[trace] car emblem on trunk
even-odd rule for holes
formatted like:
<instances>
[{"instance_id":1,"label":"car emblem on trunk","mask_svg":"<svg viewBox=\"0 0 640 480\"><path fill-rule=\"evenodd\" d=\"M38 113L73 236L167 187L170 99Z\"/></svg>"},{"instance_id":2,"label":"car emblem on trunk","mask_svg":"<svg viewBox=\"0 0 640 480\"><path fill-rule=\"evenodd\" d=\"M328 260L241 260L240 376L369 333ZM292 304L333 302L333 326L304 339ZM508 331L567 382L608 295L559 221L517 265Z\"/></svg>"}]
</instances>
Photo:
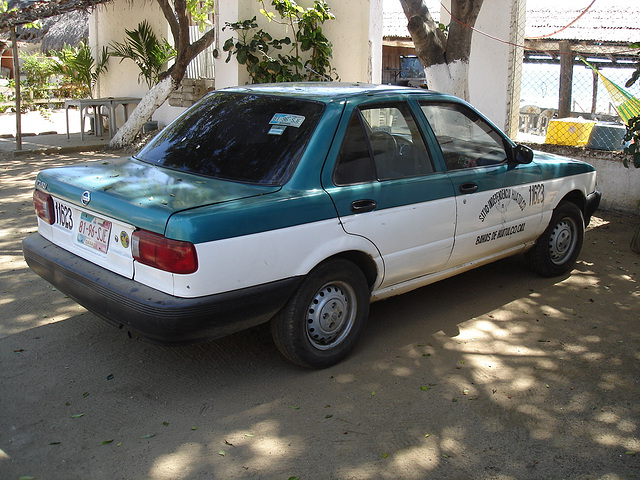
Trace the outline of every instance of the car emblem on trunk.
<instances>
[{"instance_id":1,"label":"car emblem on trunk","mask_svg":"<svg viewBox=\"0 0 640 480\"><path fill-rule=\"evenodd\" d=\"M85 206L89 204L91 200L91 195L89 191L84 191L81 196L81 203Z\"/></svg>"}]
</instances>

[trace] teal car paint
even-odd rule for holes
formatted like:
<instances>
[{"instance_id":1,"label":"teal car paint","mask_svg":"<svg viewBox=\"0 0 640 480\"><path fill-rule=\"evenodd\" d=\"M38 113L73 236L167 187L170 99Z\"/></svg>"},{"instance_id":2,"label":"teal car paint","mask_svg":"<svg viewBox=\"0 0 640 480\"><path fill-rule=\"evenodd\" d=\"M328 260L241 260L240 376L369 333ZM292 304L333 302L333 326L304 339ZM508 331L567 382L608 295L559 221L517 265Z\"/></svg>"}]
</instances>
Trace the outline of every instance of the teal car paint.
<instances>
[{"instance_id":1,"label":"teal car paint","mask_svg":"<svg viewBox=\"0 0 640 480\"><path fill-rule=\"evenodd\" d=\"M220 204L211 205L175 213L168 221L165 234L171 238L189 241L196 244L218 240L227 239L301 225L335 218L335 209L327 193L320 189L310 190L298 190L282 189L276 192L256 197L247 197Z\"/></svg>"},{"instance_id":2,"label":"teal car paint","mask_svg":"<svg viewBox=\"0 0 640 480\"><path fill-rule=\"evenodd\" d=\"M260 196L279 191L280 187L268 187L227 182L147 165L130 157L113 161L49 169L38 174L37 182L47 184L46 191L56 197L76 204L84 191L89 191L91 195L90 209L107 216L133 224L142 229L164 233L169 218L177 212L233 201L244 198Z\"/></svg>"},{"instance_id":3,"label":"teal car paint","mask_svg":"<svg viewBox=\"0 0 640 480\"><path fill-rule=\"evenodd\" d=\"M511 141L489 120L464 101L448 95L413 88L347 83L295 83L236 87L210 93L165 128L137 154L129 158L48 169L38 173L33 197L39 230L22 241L25 260L36 273L101 318L155 343L174 345L209 340L269 321L276 346L288 360L305 367L323 368L342 360L354 347L365 326L370 303L406 292L510 255L522 253L531 269L546 277L570 272L581 250L585 228L599 204L595 169L586 163L528 149Z\"/></svg>"}]
</instances>

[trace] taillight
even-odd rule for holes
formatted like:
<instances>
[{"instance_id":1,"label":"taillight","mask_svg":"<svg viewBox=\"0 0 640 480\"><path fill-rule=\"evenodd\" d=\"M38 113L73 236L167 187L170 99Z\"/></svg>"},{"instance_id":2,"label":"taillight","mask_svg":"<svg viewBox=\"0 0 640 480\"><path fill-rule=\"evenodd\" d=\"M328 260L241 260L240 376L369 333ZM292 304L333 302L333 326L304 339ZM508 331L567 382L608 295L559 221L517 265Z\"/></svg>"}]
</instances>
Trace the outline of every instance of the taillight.
<instances>
[{"instance_id":1,"label":"taillight","mask_svg":"<svg viewBox=\"0 0 640 480\"><path fill-rule=\"evenodd\" d=\"M51 196L39 190L35 190L33 194L33 201L36 215L45 222L51 225L55 222L54 205L53 200Z\"/></svg>"},{"instance_id":2,"label":"taillight","mask_svg":"<svg viewBox=\"0 0 640 480\"><path fill-rule=\"evenodd\" d=\"M195 272L198 266L196 250L194 245L188 242L170 239L158 234L141 230L132 233L132 252L134 259L143 264L157 268L168 272L182 274L187 274Z\"/></svg>"}]
</instances>

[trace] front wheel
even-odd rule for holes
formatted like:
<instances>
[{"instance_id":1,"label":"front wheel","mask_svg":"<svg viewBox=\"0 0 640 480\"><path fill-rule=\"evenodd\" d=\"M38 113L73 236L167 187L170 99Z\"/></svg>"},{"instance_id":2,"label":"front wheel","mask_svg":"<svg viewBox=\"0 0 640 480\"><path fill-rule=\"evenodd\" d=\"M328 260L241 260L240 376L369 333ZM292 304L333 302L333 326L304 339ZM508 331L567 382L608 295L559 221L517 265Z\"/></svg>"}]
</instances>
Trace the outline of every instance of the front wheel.
<instances>
[{"instance_id":1,"label":"front wheel","mask_svg":"<svg viewBox=\"0 0 640 480\"><path fill-rule=\"evenodd\" d=\"M337 259L320 265L310 272L301 285L284 307L271 321L271 329L275 344L284 356L296 364L311 368L324 368L339 362L352 350L365 326L369 312L370 292L364 275L360 269L347 260Z\"/></svg>"},{"instance_id":2,"label":"front wheel","mask_svg":"<svg viewBox=\"0 0 640 480\"><path fill-rule=\"evenodd\" d=\"M545 231L538 239L535 245L525 255L531 269L540 275L549 277L564 274L572 268L578 256L582 246L585 226L581 210L574 204L570 202L562 202L555 209L549 225Z\"/></svg>"}]
</instances>

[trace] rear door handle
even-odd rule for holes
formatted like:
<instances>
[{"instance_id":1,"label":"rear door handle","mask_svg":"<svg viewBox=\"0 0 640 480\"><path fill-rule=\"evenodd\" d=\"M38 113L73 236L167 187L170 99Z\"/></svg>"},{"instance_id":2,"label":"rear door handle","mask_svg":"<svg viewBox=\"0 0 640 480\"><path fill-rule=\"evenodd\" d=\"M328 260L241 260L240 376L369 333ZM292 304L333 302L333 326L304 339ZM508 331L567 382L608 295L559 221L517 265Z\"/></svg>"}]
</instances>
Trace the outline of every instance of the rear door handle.
<instances>
[{"instance_id":1,"label":"rear door handle","mask_svg":"<svg viewBox=\"0 0 640 480\"><path fill-rule=\"evenodd\" d=\"M357 214L362 213L366 213L375 210L377 207L377 202L373 200L369 199L362 199L351 202L351 212Z\"/></svg>"},{"instance_id":2,"label":"rear door handle","mask_svg":"<svg viewBox=\"0 0 640 480\"><path fill-rule=\"evenodd\" d=\"M464 194L468 194L476 192L478 189L478 185L475 183L471 182L469 183L464 183L459 186L459 189L460 193Z\"/></svg>"}]
</instances>

